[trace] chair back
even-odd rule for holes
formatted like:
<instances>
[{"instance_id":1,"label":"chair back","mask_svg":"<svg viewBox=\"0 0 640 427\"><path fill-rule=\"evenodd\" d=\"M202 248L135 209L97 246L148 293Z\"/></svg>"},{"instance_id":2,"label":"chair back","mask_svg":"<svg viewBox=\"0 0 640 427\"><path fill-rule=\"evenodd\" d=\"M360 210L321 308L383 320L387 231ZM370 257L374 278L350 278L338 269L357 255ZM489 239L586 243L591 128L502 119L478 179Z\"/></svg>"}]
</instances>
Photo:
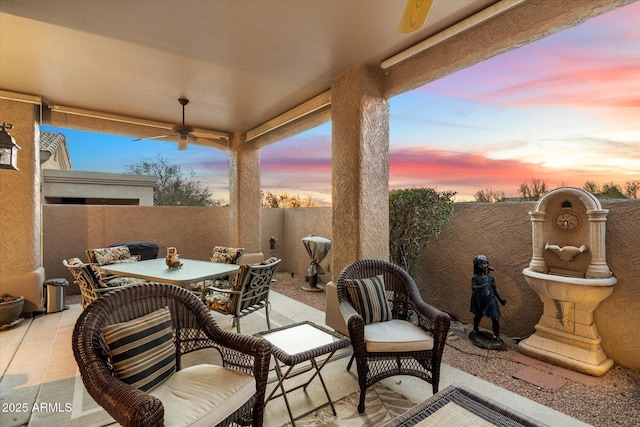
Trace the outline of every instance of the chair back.
<instances>
[{"instance_id":1,"label":"chair back","mask_svg":"<svg viewBox=\"0 0 640 427\"><path fill-rule=\"evenodd\" d=\"M230 312L239 313L248 308L265 303L268 304L268 299L271 283L276 270L281 259L271 259L267 260L260 264L254 265L245 264L241 265L237 274L236 283L234 287L241 293L232 295L230 300L228 309Z\"/></svg>"},{"instance_id":2,"label":"chair back","mask_svg":"<svg viewBox=\"0 0 640 427\"><path fill-rule=\"evenodd\" d=\"M392 309L392 314L393 318L406 319L410 308L410 295L417 299L421 299L418 289L412 277L403 269L400 266L384 260L369 259L357 261L345 267L339 275L337 281L338 302L345 301L350 301L345 282L349 279L363 279L383 275L387 299Z\"/></svg>"},{"instance_id":3,"label":"chair back","mask_svg":"<svg viewBox=\"0 0 640 427\"><path fill-rule=\"evenodd\" d=\"M63 260L63 264L69 271L73 277L75 282L78 286L82 296L81 304L84 309L90 304L95 301L98 297L95 289L99 287L95 282L95 277L88 264L81 263L73 264L69 264L67 260Z\"/></svg>"},{"instance_id":4,"label":"chair back","mask_svg":"<svg viewBox=\"0 0 640 427\"><path fill-rule=\"evenodd\" d=\"M209 327L217 328L207 309L196 296L184 289L177 286L157 283L143 283L122 287L97 300L83 311L76 323L73 345L75 356L82 373L82 364L99 359L106 369L108 365L108 355L104 346L104 339L100 330L108 325L125 322L138 318L165 307L169 308L172 320L172 326L175 332L174 338L176 345L182 347L181 351L177 352L177 362L179 367L179 354L199 348L203 348L207 345L190 344L195 348L185 348L185 342L192 340L206 341L207 337L199 329L199 324L207 323Z\"/></svg>"},{"instance_id":5,"label":"chair back","mask_svg":"<svg viewBox=\"0 0 640 427\"><path fill-rule=\"evenodd\" d=\"M88 249L85 252L90 263L95 264L99 266L117 263L135 262L138 261L138 257L131 255L129 248L126 246L120 246L116 247L112 247Z\"/></svg>"}]
</instances>

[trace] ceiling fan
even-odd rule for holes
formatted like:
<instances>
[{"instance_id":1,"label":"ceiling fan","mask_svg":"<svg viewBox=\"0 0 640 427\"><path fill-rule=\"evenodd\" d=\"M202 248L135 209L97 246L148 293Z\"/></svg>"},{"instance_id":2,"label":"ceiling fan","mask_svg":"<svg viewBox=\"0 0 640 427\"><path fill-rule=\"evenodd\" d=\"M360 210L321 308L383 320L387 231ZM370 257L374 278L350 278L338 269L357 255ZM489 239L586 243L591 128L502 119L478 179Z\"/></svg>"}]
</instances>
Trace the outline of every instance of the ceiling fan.
<instances>
[{"instance_id":1,"label":"ceiling fan","mask_svg":"<svg viewBox=\"0 0 640 427\"><path fill-rule=\"evenodd\" d=\"M151 140L166 138L177 137L178 139L178 150L181 151L186 150L188 141L196 143L205 141L213 143L217 143L217 140L225 139L223 136L212 133L201 132L197 131L191 126L185 125L185 106L189 103L189 99L184 98L177 99L182 106L182 124L172 126L170 134L155 137L135 139L134 141Z\"/></svg>"},{"instance_id":2,"label":"ceiling fan","mask_svg":"<svg viewBox=\"0 0 640 427\"><path fill-rule=\"evenodd\" d=\"M431 8L434 0L407 0L405 8L398 30L399 33L411 33L421 28L424 24Z\"/></svg>"}]
</instances>

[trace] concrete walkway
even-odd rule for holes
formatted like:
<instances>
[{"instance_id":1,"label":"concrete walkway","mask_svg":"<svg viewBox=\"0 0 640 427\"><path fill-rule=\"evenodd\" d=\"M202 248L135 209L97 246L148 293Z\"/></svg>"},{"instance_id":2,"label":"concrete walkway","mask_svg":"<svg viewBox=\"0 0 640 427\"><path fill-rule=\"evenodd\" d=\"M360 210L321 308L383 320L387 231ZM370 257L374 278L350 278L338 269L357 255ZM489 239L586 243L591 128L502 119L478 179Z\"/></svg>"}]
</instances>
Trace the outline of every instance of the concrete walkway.
<instances>
[{"instance_id":1,"label":"concrete walkway","mask_svg":"<svg viewBox=\"0 0 640 427\"><path fill-rule=\"evenodd\" d=\"M71 349L71 334L75 321L82 310L79 304L71 304L68 310L27 319L10 329L0 332L0 408L0 426L51 426L55 425L88 426L113 425L113 419L89 398L79 377ZM440 390L453 383L463 385L494 400L506 403L514 410L551 426L587 426L582 422L444 364L441 375ZM273 310L270 315L273 328L288 323L309 320L324 326L324 313L272 291L271 298ZM353 368L351 373L346 371L350 349L337 357L322 370L333 402L358 391L357 377ZM383 381L384 385L409 399L416 404L431 396L431 385L410 377L394 377ZM306 393L299 391L290 399L295 415L311 411L320 402L326 401L322 387L310 387ZM265 409L265 426L281 426L290 421L282 398L269 402ZM243 332L253 333L267 328L263 313L258 312L241 320ZM233 330L230 318L213 314L222 328Z\"/></svg>"}]
</instances>

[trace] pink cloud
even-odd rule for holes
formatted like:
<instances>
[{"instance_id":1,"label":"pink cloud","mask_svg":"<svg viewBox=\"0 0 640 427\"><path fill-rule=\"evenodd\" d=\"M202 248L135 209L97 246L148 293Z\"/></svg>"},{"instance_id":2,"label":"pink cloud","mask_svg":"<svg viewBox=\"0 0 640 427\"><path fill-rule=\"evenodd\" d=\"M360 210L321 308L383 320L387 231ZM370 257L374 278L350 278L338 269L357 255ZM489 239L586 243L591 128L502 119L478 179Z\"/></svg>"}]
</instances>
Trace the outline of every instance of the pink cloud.
<instances>
[{"instance_id":1,"label":"pink cloud","mask_svg":"<svg viewBox=\"0 0 640 427\"><path fill-rule=\"evenodd\" d=\"M494 190L504 191L506 196L517 196L520 184L529 182L534 178L544 181L551 189L563 185L568 185L580 187L587 181L602 183L614 181L618 183L626 182L619 176L613 175L610 170L565 170L561 172L515 159L491 159L479 154L455 152L425 148L406 148L391 151L390 156L390 188L423 187L433 187L439 190L455 190L459 195L472 196L479 190L490 188Z\"/></svg>"}]
</instances>

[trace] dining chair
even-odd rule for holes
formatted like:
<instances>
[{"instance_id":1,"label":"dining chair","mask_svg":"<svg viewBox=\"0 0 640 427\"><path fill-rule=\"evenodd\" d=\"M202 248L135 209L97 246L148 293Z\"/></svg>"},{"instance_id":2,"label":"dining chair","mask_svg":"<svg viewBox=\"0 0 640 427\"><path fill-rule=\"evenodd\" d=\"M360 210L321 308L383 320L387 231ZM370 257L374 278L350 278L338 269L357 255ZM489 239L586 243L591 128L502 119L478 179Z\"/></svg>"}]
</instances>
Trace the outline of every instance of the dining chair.
<instances>
[{"instance_id":1,"label":"dining chair","mask_svg":"<svg viewBox=\"0 0 640 427\"><path fill-rule=\"evenodd\" d=\"M233 322L239 334L240 330L240 318L263 308L265 309L265 315L268 329L271 329L269 315L270 308L269 293L272 279L281 260L273 257L258 264L241 264L235 276L232 276L231 288L223 288L214 286L208 286L205 291L205 303L209 309L226 315L233 315Z\"/></svg>"},{"instance_id":2,"label":"dining chair","mask_svg":"<svg viewBox=\"0 0 640 427\"><path fill-rule=\"evenodd\" d=\"M265 389L268 377L271 347L263 338L227 332L219 327L203 303L188 290L172 285L149 282L125 287L112 292L90 304L77 319L72 336L72 349L85 387L90 396L119 423L124 426L263 425ZM199 352L197 360L192 358L185 359L183 355L202 349L214 349L214 352Z\"/></svg>"},{"instance_id":3,"label":"dining chair","mask_svg":"<svg viewBox=\"0 0 640 427\"><path fill-rule=\"evenodd\" d=\"M422 299L414 281L408 273L400 267L386 260L359 260L344 268L337 278L337 292L339 307L348 329L354 353L347 367L349 371L355 358L360 389L359 412L364 412L366 389L384 378L399 375L410 375L431 383L434 395L438 390L441 361L450 320L447 314L425 303Z\"/></svg>"},{"instance_id":4,"label":"dining chair","mask_svg":"<svg viewBox=\"0 0 640 427\"><path fill-rule=\"evenodd\" d=\"M110 283L108 280L104 281L95 275L95 272L88 263L83 263L77 258L69 260L63 260L63 265L68 269L72 276L81 293L81 304L84 309L96 300L107 293L133 283L140 283L139 279L124 281L118 277L110 279L115 281Z\"/></svg>"},{"instance_id":5,"label":"dining chair","mask_svg":"<svg viewBox=\"0 0 640 427\"><path fill-rule=\"evenodd\" d=\"M221 246L214 246L210 260L211 262L229 264L238 264L244 254L245 248L237 248ZM189 290L198 296L201 297L205 289L209 286L213 286L219 288L230 289L232 285L232 278L236 275L225 276L211 280L207 280L189 285Z\"/></svg>"}]
</instances>

